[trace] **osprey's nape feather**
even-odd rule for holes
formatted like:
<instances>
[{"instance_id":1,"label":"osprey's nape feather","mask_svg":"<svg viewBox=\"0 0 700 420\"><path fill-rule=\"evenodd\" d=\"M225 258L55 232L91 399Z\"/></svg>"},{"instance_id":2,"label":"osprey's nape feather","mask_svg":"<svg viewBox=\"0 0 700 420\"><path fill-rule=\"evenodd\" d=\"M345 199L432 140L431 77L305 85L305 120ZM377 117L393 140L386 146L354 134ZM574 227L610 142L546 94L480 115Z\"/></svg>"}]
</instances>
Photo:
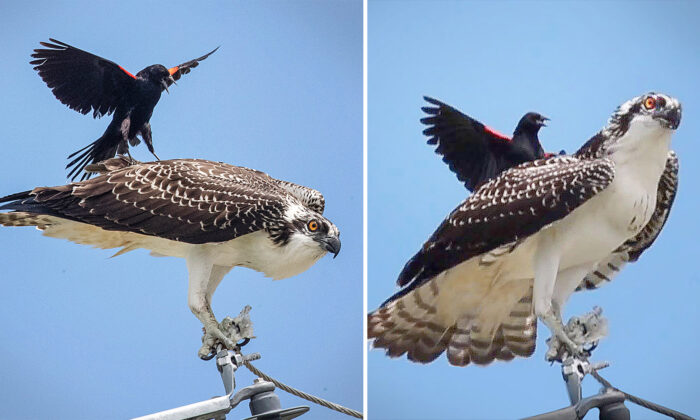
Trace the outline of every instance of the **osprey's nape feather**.
<instances>
[{"instance_id":1,"label":"osprey's nape feather","mask_svg":"<svg viewBox=\"0 0 700 420\"><path fill-rule=\"evenodd\" d=\"M0 198L1 210L11 210L0 214L0 224L7 226L37 226L47 236L61 238L101 248L122 248L117 254L141 248L150 250L153 254L185 258L190 272L189 304L191 309L204 325L208 334L232 348L233 344L221 333L210 307L211 297L224 275L235 266L249 267L274 279L290 277L306 270L328 252L337 255L340 250L339 232L336 226L323 216L324 198L317 190L273 178L260 171L211 161L186 159L141 163L123 156L88 166L88 170L101 174L92 179L55 187L41 187Z\"/></svg>"},{"instance_id":2,"label":"osprey's nape feather","mask_svg":"<svg viewBox=\"0 0 700 420\"><path fill-rule=\"evenodd\" d=\"M51 38L49 42L41 42L42 48L34 50L31 63L42 79L52 91L57 99L70 108L84 114L91 112L95 118L114 113L113 118L103 135L92 143L70 155L71 160L65 168L72 168L67 177L75 180L86 165L114 157L115 155L128 153L129 145L136 146L142 138L149 151L157 158L153 149L150 119L154 108L160 99L161 93L184 74L188 73L203 60L216 51L218 47L207 54L169 69L159 64L148 66L134 75L116 63ZM81 179L89 178L89 173L84 172Z\"/></svg>"},{"instance_id":3,"label":"osprey's nape feather","mask_svg":"<svg viewBox=\"0 0 700 420\"><path fill-rule=\"evenodd\" d=\"M368 336L376 347L384 348L390 357L406 355L410 360L427 363L446 351L448 360L452 365L482 364L531 355L535 350L536 324L538 316L566 347L570 355L582 351L564 332L560 316L566 302L575 289L597 287L602 278L608 279L628 261L634 261L656 239L668 216L677 188L678 159L669 148L671 135L680 123L681 109L678 100L662 94L650 93L634 98L617 108L606 126L573 156L557 156L525 163L507 170L481 186L448 216L424 245L406 264L398 279L401 289L368 316Z\"/></svg>"},{"instance_id":4,"label":"osprey's nape feather","mask_svg":"<svg viewBox=\"0 0 700 420\"><path fill-rule=\"evenodd\" d=\"M472 191L483 183L493 178L503 171L522 163L545 157L545 153L538 138L539 129L546 125L547 118L535 112L529 112L522 117L515 128L512 138L500 133L441 101L425 96L424 99L431 105L421 108L428 116L421 119L420 122L428 126L423 132L429 138L427 143L436 146L435 153L443 156L443 160L464 184L468 190Z\"/></svg>"}]
</instances>

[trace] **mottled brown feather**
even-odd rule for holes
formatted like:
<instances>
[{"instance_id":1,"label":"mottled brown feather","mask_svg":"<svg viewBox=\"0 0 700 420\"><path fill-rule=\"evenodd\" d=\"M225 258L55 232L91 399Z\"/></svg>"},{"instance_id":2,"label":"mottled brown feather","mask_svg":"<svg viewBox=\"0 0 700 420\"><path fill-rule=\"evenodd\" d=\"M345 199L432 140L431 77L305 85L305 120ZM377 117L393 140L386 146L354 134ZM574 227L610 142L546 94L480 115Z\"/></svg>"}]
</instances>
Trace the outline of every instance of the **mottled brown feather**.
<instances>
[{"instance_id":1,"label":"mottled brown feather","mask_svg":"<svg viewBox=\"0 0 700 420\"><path fill-rule=\"evenodd\" d=\"M101 175L93 179L56 187L41 187L33 189L25 205L40 206L49 214L94 225L107 230L128 231L196 244L226 241L254 231L274 229L290 204L305 205L298 197L290 193L288 185L259 171L205 160L183 159L144 163L127 162L119 157L100 164ZM297 186L298 191L304 189L307 199L318 205L324 201L321 194L309 188Z\"/></svg>"}]
</instances>

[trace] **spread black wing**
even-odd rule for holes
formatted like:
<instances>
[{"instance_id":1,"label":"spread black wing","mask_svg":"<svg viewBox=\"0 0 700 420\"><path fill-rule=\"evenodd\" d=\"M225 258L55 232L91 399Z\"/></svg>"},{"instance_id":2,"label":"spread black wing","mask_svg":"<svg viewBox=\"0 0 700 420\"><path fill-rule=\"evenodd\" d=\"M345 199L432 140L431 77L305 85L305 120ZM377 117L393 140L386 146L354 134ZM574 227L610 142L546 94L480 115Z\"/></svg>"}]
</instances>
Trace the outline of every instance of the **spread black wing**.
<instances>
[{"instance_id":1,"label":"spread black wing","mask_svg":"<svg viewBox=\"0 0 700 420\"><path fill-rule=\"evenodd\" d=\"M219 49L219 46L210 52L200 57L186 62L177 66L170 68L169 71L172 77L175 81L179 80L184 74L188 74L192 69L198 66L200 61L204 60ZM167 80L168 87L172 86L173 80Z\"/></svg>"},{"instance_id":2,"label":"spread black wing","mask_svg":"<svg viewBox=\"0 0 700 420\"><path fill-rule=\"evenodd\" d=\"M400 274L397 283L404 288L386 301L391 301L409 292L434 276L471 258L504 246L516 246L518 242L537 232L545 226L561 219L609 185L614 176L614 165L608 158L583 160L573 157L552 157L522 164L505 172L482 186L469 197L447 217L421 249L409 260Z\"/></svg>"},{"instance_id":3,"label":"spread black wing","mask_svg":"<svg viewBox=\"0 0 700 420\"><path fill-rule=\"evenodd\" d=\"M32 57L36 59L30 62L43 80L53 92L57 99L69 107L83 114L92 111L95 118L113 113L117 107L123 103L133 88L135 81L135 77L120 66L113 62L54 39L50 39L51 42L40 42L47 49L35 49Z\"/></svg>"},{"instance_id":4,"label":"spread black wing","mask_svg":"<svg viewBox=\"0 0 700 420\"><path fill-rule=\"evenodd\" d=\"M429 126L422 132L429 137L428 144L437 145L435 152L443 156L443 160L471 192L485 181L493 178L504 170L522 162L514 162L509 157L511 149L511 138L499 133L452 107L438 100L426 96L424 99L433 106L426 106L421 109L430 116L420 119L421 123Z\"/></svg>"}]
</instances>

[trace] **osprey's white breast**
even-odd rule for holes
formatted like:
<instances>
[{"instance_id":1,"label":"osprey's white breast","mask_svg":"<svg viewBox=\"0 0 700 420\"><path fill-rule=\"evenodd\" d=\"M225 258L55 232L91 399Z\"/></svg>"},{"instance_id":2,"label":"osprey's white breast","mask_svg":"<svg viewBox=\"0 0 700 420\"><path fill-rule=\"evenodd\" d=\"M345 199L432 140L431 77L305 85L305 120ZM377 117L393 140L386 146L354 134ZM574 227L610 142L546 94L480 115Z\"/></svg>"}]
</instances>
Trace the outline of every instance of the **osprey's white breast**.
<instances>
[{"instance_id":1,"label":"osprey's white breast","mask_svg":"<svg viewBox=\"0 0 700 420\"><path fill-rule=\"evenodd\" d=\"M287 278L305 271L327 253L319 245L309 237L298 234L293 234L287 243L281 245L273 242L266 231L257 231L226 242L208 245L215 255L214 264L228 266L243 266L261 272L266 276L276 280Z\"/></svg>"},{"instance_id":2,"label":"osprey's white breast","mask_svg":"<svg viewBox=\"0 0 700 420\"><path fill-rule=\"evenodd\" d=\"M257 231L225 242L205 244L190 244L152 236L137 234L132 232L108 231L95 226L51 216L39 216L48 226L41 228L46 236L65 239L82 244L86 244L105 249L122 248L119 254L141 248L151 250L152 255L185 258L195 249L207 251L214 264L224 266L242 266L261 272L266 276L276 280L294 276L305 271L327 253L316 242L305 236L296 234L291 236L289 242L283 245L274 244L266 231Z\"/></svg>"},{"instance_id":3,"label":"osprey's white breast","mask_svg":"<svg viewBox=\"0 0 700 420\"><path fill-rule=\"evenodd\" d=\"M512 254L508 255L501 268L501 279L534 279L533 257L540 241L555 241L561 250L560 271L571 267L589 263L592 265L603 259L629 238L635 236L648 223L654 210L659 180L664 169L670 143L671 131L659 128L658 130L637 130L641 127L633 126L619 141L616 148L609 156L615 163L615 177L607 188L576 209L569 215L525 240Z\"/></svg>"},{"instance_id":4,"label":"osprey's white breast","mask_svg":"<svg viewBox=\"0 0 700 420\"><path fill-rule=\"evenodd\" d=\"M544 229L544 234L553 234L559 238L563 252L559 270L589 262L594 263L604 258L625 241L640 232L650 219L655 207L658 184L664 169L670 144L671 130L660 128L650 130L641 123L632 124L628 131L611 149L608 157L615 162L615 176L611 184L603 191L575 210L571 214L550 227L551 233Z\"/></svg>"}]
</instances>

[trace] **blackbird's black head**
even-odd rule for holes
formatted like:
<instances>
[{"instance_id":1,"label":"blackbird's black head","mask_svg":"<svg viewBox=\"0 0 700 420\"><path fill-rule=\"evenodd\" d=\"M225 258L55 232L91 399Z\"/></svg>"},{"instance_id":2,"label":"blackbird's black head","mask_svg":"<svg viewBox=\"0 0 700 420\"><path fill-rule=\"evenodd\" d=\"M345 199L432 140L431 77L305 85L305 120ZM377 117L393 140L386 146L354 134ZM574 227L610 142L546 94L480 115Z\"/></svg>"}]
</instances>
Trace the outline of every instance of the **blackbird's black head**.
<instances>
[{"instance_id":1,"label":"blackbird's black head","mask_svg":"<svg viewBox=\"0 0 700 420\"><path fill-rule=\"evenodd\" d=\"M521 149L521 153L524 149L529 154L528 159L535 159L543 157L545 154L538 138L538 133L541 127L546 126L546 121L550 119L534 112L529 112L522 117L517 126L514 132L513 143Z\"/></svg>"},{"instance_id":2,"label":"blackbird's black head","mask_svg":"<svg viewBox=\"0 0 700 420\"><path fill-rule=\"evenodd\" d=\"M519 122L516 128L515 133L522 132L524 131L536 134L540 128L546 126L546 122L550 119L536 112L529 112L523 116Z\"/></svg>"},{"instance_id":3,"label":"blackbird's black head","mask_svg":"<svg viewBox=\"0 0 700 420\"><path fill-rule=\"evenodd\" d=\"M145 79L157 85L161 86L164 90L168 91L169 85L175 82L171 75L169 70L165 66L158 64L147 67L139 72L137 76Z\"/></svg>"}]
</instances>

